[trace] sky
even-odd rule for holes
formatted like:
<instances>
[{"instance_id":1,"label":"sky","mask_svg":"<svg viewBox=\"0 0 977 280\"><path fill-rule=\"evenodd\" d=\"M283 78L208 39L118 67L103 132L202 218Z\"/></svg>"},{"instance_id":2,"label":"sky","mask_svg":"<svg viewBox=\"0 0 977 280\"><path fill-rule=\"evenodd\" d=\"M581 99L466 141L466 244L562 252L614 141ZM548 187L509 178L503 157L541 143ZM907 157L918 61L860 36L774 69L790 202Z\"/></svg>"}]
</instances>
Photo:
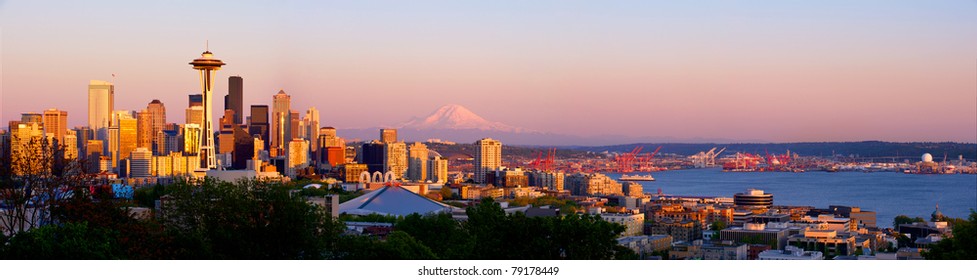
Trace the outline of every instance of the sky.
<instances>
[{"instance_id":1,"label":"sky","mask_svg":"<svg viewBox=\"0 0 977 280\"><path fill-rule=\"evenodd\" d=\"M314 105L321 113L321 125L344 129L394 125L431 113L444 104L460 104L489 120L537 131L583 136L616 135L694 139L698 138L753 139L776 142L823 141L977 141L977 1L387 1L0 1L1 122L19 119L20 114L54 108L68 111L70 127L87 124L87 87L89 80L107 80L115 84L116 110L141 110L154 98L166 104L168 122L183 123L188 94L200 92L198 74L187 64L207 47L227 64L217 75L214 123L222 107L228 76L239 75L244 78L244 105L270 104L272 95L283 89L292 96L292 109L303 112Z\"/></svg>"}]
</instances>

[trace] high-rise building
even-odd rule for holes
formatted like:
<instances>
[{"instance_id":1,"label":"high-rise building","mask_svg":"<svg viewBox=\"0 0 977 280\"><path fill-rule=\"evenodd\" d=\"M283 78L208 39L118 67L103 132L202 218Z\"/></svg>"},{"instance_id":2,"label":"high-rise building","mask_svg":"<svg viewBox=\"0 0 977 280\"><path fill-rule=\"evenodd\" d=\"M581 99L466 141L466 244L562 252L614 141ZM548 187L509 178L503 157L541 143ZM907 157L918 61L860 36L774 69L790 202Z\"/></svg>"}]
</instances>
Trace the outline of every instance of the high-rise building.
<instances>
[{"instance_id":1,"label":"high-rise building","mask_svg":"<svg viewBox=\"0 0 977 280\"><path fill-rule=\"evenodd\" d=\"M337 136L335 128L331 127L323 127L319 129L318 137L317 137L320 141L319 146L324 147L339 147L341 139Z\"/></svg>"},{"instance_id":2,"label":"high-rise building","mask_svg":"<svg viewBox=\"0 0 977 280\"><path fill-rule=\"evenodd\" d=\"M64 145L63 143L64 151L64 159L77 159L79 155L79 148L77 144L77 135L75 130L66 130L66 134L64 136Z\"/></svg>"},{"instance_id":3,"label":"high-rise building","mask_svg":"<svg viewBox=\"0 0 977 280\"><path fill-rule=\"evenodd\" d=\"M88 172L96 173L109 170L107 166L104 170L101 167L101 160L103 156L103 149L104 145L102 140L92 139L86 141L86 149L87 153L85 156L88 166Z\"/></svg>"},{"instance_id":4,"label":"high-rise building","mask_svg":"<svg viewBox=\"0 0 977 280\"><path fill-rule=\"evenodd\" d=\"M204 111L202 106L192 106L185 109L186 115L186 123L191 124L195 124L201 127L203 122L204 116Z\"/></svg>"},{"instance_id":5,"label":"high-rise building","mask_svg":"<svg viewBox=\"0 0 977 280\"><path fill-rule=\"evenodd\" d=\"M114 111L114 86L110 82L95 80L91 80L88 89L88 126L97 133L94 139L103 140L107 140L107 129L111 124L111 116Z\"/></svg>"},{"instance_id":6,"label":"high-rise building","mask_svg":"<svg viewBox=\"0 0 977 280\"><path fill-rule=\"evenodd\" d=\"M183 150L184 154L189 155L198 156L200 151L199 147L200 143L201 134L202 132L200 126L196 124L188 123L183 126Z\"/></svg>"},{"instance_id":7,"label":"high-rise building","mask_svg":"<svg viewBox=\"0 0 977 280\"><path fill-rule=\"evenodd\" d=\"M77 138L76 146L78 147L79 158L82 159L87 160L88 152L87 140L94 140L94 131L90 128L86 126L82 127L76 127L73 129Z\"/></svg>"},{"instance_id":8,"label":"high-rise building","mask_svg":"<svg viewBox=\"0 0 977 280\"><path fill-rule=\"evenodd\" d=\"M43 126L45 130L45 133L51 133L58 144L62 146L66 145L65 140L65 136L68 130L67 127L67 122L68 112L55 109L48 109L43 112Z\"/></svg>"},{"instance_id":9,"label":"high-rise building","mask_svg":"<svg viewBox=\"0 0 977 280\"><path fill-rule=\"evenodd\" d=\"M132 151L137 147L137 119L133 118L130 112L126 111L116 111L113 115L113 124L110 128L110 137L109 141L110 151L112 155L112 167L116 169L120 160L127 159Z\"/></svg>"},{"instance_id":10,"label":"high-rise building","mask_svg":"<svg viewBox=\"0 0 977 280\"><path fill-rule=\"evenodd\" d=\"M391 129L387 128L389 129L381 129L380 132L380 141L383 143L390 143L397 142L397 130L395 129Z\"/></svg>"},{"instance_id":11,"label":"high-rise building","mask_svg":"<svg viewBox=\"0 0 977 280\"><path fill-rule=\"evenodd\" d=\"M243 170L247 168L247 161L256 159L254 146L255 142L253 136L249 135L245 128L240 125L234 125L233 134L233 143L234 147L232 153L232 169Z\"/></svg>"},{"instance_id":12,"label":"high-rise building","mask_svg":"<svg viewBox=\"0 0 977 280\"><path fill-rule=\"evenodd\" d=\"M319 148L316 153L316 159L320 166L324 166L327 164L331 167L335 167L346 162L346 146L344 141L340 138L336 136L336 129L332 127L323 127L318 130L318 138L317 145Z\"/></svg>"},{"instance_id":13,"label":"high-rise building","mask_svg":"<svg viewBox=\"0 0 977 280\"><path fill-rule=\"evenodd\" d=\"M152 153L148 148L144 147L139 147L132 151L129 157L129 177L138 178L143 178L152 176L152 171L151 167L153 158Z\"/></svg>"},{"instance_id":14,"label":"high-rise building","mask_svg":"<svg viewBox=\"0 0 977 280\"><path fill-rule=\"evenodd\" d=\"M267 105L251 105L250 110L250 114L248 126L249 134L253 136L258 135L265 143L269 143L269 110ZM264 150L268 149L267 144L260 148Z\"/></svg>"},{"instance_id":15,"label":"high-rise building","mask_svg":"<svg viewBox=\"0 0 977 280\"><path fill-rule=\"evenodd\" d=\"M305 129L304 133L307 140L311 142L310 149L313 153L317 151L319 147L318 142L318 138L320 128L319 125L319 111L314 107L310 107L307 111L303 119L305 125Z\"/></svg>"},{"instance_id":16,"label":"high-rise building","mask_svg":"<svg viewBox=\"0 0 977 280\"><path fill-rule=\"evenodd\" d=\"M485 174L490 171L494 170L501 166L502 145L500 141L489 138L484 138L475 142L474 171L474 181L477 183L485 183Z\"/></svg>"},{"instance_id":17,"label":"high-rise building","mask_svg":"<svg viewBox=\"0 0 977 280\"><path fill-rule=\"evenodd\" d=\"M447 182L448 176L448 160L440 156L434 156L429 159L427 171L428 171L428 176L427 180L437 183L443 183Z\"/></svg>"},{"instance_id":18,"label":"high-rise building","mask_svg":"<svg viewBox=\"0 0 977 280\"><path fill-rule=\"evenodd\" d=\"M290 137L289 140L292 139L299 138L299 130L300 132L299 125L300 120L298 111L290 111L289 116L290 124L286 128L286 137Z\"/></svg>"},{"instance_id":19,"label":"high-rise building","mask_svg":"<svg viewBox=\"0 0 977 280\"><path fill-rule=\"evenodd\" d=\"M377 141L373 141L368 143L363 143L361 151L361 163L366 164L369 172L371 173L378 172L384 172L384 160L385 148L384 144Z\"/></svg>"},{"instance_id":20,"label":"high-rise building","mask_svg":"<svg viewBox=\"0 0 977 280\"><path fill-rule=\"evenodd\" d=\"M137 147L143 147L148 149L146 150L151 150L152 146L153 139L155 135L152 133L153 125L153 121L152 116L148 110L142 110L137 113L136 117L137 121Z\"/></svg>"},{"instance_id":21,"label":"high-rise building","mask_svg":"<svg viewBox=\"0 0 977 280\"><path fill-rule=\"evenodd\" d=\"M286 172L286 176L292 177L294 178L297 174L297 170L308 167L308 141L301 139L292 139L287 147Z\"/></svg>"},{"instance_id":22,"label":"high-rise building","mask_svg":"<svg viewBox=\"0 0 977 280\"><path fill-rule=\"evenodd\" d=\"M160 144L157 142L158 138L157 135L161 133L166 123L166 112L164 104L160 100L154 99L148 104L146 109L149 113L151 118L151 133L153 152L160 150L156 147Z\"/></svg>"},{"instance_id":23,"label":"high-rise building","mask_svg":"<svg viewBox=\"0 0 977 280\"><path fill-rule=\"evenodd\" d=\"M10 161L11 173L19 175L43 171L36 168L51 168L49 167L39 167L27 157L31 154L38 154L42 152L43 143L46 139L42 122L29 122L9 121L10 137Z\"/></svg>"},{"instance_id":24,"label":"high-rise building","mask_svg":"<svg viewBox=\"0 0 977 280\"><path fill-rule=\"evenodd\" d=\"M217 166L215 154L215 147L213 131L214 131L211 119L213 106L212 102L213 98L214 73L226 64L212 55L207 49L199 58L195 59L189 63L194 69L199 71L201 76L201 84L203 99L203 112L204 116L203 125L201 128L201 140L199 157L201 157L200 169L213 169Z\"/></svg>"},{"instance_id":25,"label":"high-rise building","mask_svg":"<svg viewBox=\"0 0 977 280\"><path fill-rule=\"evenodd\" d=\"M234 149L234 128L238 126L233 121L234 116L235 112L230 109L226 109L223 116L220 119L219 126L220 128L218 138L218 152L216 153L222 154L229 153L233 153Z\"/></svg>"},{"instance_id":26,"label":"high-rise building","mask_svg":"<svg viewBox=\"0 0 977 280\"><path fill-rule=\"evenodd\" d=\"M21 119L20 123L36 123L43 124L43 115L39 113L34 112L30 112L28 113L22 113Z\"/></svg>"},{"instance_id":27,"label":"high-rise building","mask_svg":"<svg viewBox=\"0 0 977 280\"><path fill-rule=\"evenodd\" d=\"M160 132L157 142L158 142L157 149L155 152L158 155L168 155L175 152L177 153L181 153L184 151L183 146L185 140L183 134L183 129L178 127L175 129L166 129Z\"/></svg>"},{"instance_id":28,"label":"high-rise building","mask_svg":"<svg viewBox=\"0 0 977 280\"><path fill-rule=\"evenodd\" d=\"M409 146L409 152L408 167L407 171L409 180L421 182L426 181L428 176L428 149L426 145L420 142L416 142Z\"/></svg>"},{"instance_id":29,"label":"high-rise building","mask_svg":"<svg viewBox=\"0 0 977 280\"><path fill-rule=\"evenodd\" d=\"M385 143L384 164L384 172L389 171L393 172L394 178L399 180L405 176L408 167L407 148L406 143L402 142L393 142L391 143Z\"/></svg>"},{"instance_id":30,"label":"high-rise building","mask_svg":"<svg viewBox=\"0 0 977 280\"><path fill-rule=\"evenodd\" d=\"M290 96L286 94L282 89L277 94L273 96L272 114L271 125L270 148L273 157L279 155L281 150L283 150L286 142L291 140L288 127L291 123L290 114Z\"/></svg>"},{"instance_id":31,"label":"high-rise building","mask_svg":"<svg viewBox=\"0 0 977 280\"><path fill-rule=\"evenodd\" d=\"M243 79L239 76L230 76L228 79L228 94L225 99L225 110L229 109L234 111L233 118L233 124L243 124L242 120L244 115L243 106Z\"/></svg>"}]
</instances>

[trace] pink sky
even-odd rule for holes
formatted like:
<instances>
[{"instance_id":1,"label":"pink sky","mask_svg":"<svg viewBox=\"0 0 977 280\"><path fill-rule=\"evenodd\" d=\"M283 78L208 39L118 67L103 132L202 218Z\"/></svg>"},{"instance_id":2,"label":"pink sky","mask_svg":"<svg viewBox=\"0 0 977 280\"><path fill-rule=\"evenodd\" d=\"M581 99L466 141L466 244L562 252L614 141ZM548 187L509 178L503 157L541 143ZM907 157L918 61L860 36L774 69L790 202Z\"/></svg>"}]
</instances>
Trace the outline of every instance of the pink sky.
<instances>
[{"instance_id":1,"label":"pink sky","mask_svg":"<svg viewBox=\"0 0 977 280\"><path fill-rule=\"evenodd\" d=\"M228 75L242 75L245 82L245 105L271 103L271 96L281 88L292 95L293 109L302 111L313 105L321 111L322 124L344 129L398 124L451 103L463 105L487 119L534 130L586 136L608 134L650 137L752 139L771 141L977 141L977 18L971 17L977 6L972 2L912 2L716 3L705 8L681 4L622 2L604 6L583 2L514 4L510 6L432 2L406 7L393 1L382 5L340 3L253 5L174 3L62 3L58 5L25 1L0 6L2 77L2 120L4 124L24 112L58 108L68 111L71 126L87 123L87 82L92 79L115 80L117 110L139 110L154 98L166 104L169 122L182 122L187 95L199 91L197 75L187 63L198 56L209 38L211 51L228 64L218 75L215 113L221 108ZM223 11L211 20L191 16L193 9Z\"/></svg>"}]
</instances>

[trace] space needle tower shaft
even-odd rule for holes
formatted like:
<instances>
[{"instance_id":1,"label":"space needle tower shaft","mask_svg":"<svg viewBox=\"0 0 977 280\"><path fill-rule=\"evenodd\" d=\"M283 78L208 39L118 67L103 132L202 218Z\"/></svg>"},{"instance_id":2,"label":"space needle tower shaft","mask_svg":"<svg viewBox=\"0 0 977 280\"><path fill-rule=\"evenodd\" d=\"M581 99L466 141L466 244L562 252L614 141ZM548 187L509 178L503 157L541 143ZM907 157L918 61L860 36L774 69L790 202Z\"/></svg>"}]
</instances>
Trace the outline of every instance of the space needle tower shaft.
<instances>
[{"instance_id":1,"label":"space needle tower shaft","mask_svg":"<svg viewBox=\"0 0 977 280\"><path fill-rule=\"evenodd\" d=\"M202 90L203 108L204 110L199 149L197 154L201 157L200 169L209 170L217 168L216 160L213 128L211 119L212 117L212 101L214 78L215 72L225 65L222 61L214 57L208 48L201 56L189 63L195 70L199 70Z\"/></svg>"}]
</instances>

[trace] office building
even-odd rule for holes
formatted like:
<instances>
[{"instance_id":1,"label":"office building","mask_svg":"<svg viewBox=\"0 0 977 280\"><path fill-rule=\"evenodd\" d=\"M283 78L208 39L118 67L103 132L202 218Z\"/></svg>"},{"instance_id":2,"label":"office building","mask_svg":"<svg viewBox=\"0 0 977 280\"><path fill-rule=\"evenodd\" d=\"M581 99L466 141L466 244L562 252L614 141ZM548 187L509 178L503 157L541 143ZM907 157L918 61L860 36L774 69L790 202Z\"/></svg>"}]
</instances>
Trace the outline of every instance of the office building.
<instances>
[{"instance_id":1,"label":"office building","mask_svg":"<svg viewBox=\"0 0 977 280\"><path fill-rule=\"evenodd\" d=\"M114 86L110 83L105 81L91 80L88 89L88 127L96 132L95 139L102 140L107 140L107 128L111 125L112 113L114 110Z\"/></svg>"},{"instance_id":2,"label":"office building","mask_svg":"<svg viewBox=\"0 0 977 280\"><path fill-rule=\"evenodd\" d=\"M320 119L319 112L315 107L310 107L307 111L302 121L304 123L303 128L304 139L308 140L311 144L310 145L310 149L313 153L317 151L319 147L318 139L320 129L319 124Z\"/></svg>"},{"instance_id":3,"label":"office building","mask_svg":"<svg viewBox=\"0 0 977 280\"><path fill-rule=\"evenodd\" d=\"M427 172L428 170L427 180L437 183L443 183L447 182L448 178L448 159L440 156L435 156L428 159L428 163Z\"/></svg>"},{"instance_id":4,"label":"office building","mask_svg":"<svg viewBox=\"0 0 977 280\"><path fill-rule=\"evenodd\" d=\"M151 143L154 153L160 149L157 148L158 144L159 137L157 137L161 132L166 124L166 110L164 105L159 99L153 99L147 106L146 111L148 111L150 115L151 123L151 132L152 143Z\"/></svg>"},{"instance_id":5,"label":"office building","mask_svg":"<svg viewBox=\"0 0 977 280\"><path fill-rule=\"evenodd\" d=\"M392 143L384 143L385 148L384 157L384 172L391 171L394 175L394 179L399 180L405 177L408 166L407 147L405 142L394 142Z\"/></svg>"},{"instance_id":6,"label":"office building","mask_svg":"<svg viewBox=\"0 0 977 280\"><path fill-rule=\"evenodd\" d=\"M380 132L380 139L381 143L392 143L397 142L397 131L396 129L392 129L386 128L388 129L381 129Z\"/></svg>"},{"instance_id":7,"label":"office building","mask_svg":"<svg viewBox=\"0 0 977 280\"><path fill-rule=\"evenodd\" d=\"M385 150L385 145L377 141L373 141L369 143L363 143L361 151L361 163L366 164L368 169L371 174L375 172L385 172L384 166Z\"/></svg>"},{"instance_id":8,"label":"office building","mask_svg":"<svg viewBox=\"0 0 977 280\"><path fill-rule=\"evenodd\" d=\"M272 117L271 122L270 149L272 153L272 156L277 156L284 147L285 143L291 140L290 135L290 129L287 127L291 125L290 112L290 96L286 94L282 89L278 93L273 96Z\"/></svg>"},{"instance_id":9,"label":"office building","mask_svg":"<svg viewBox=\"0 0 977 280\"><path fill-rule=\"evenodd\" d=\"M734 195L734 205L740 207L768 207L773 205L773 195L769 193L765 193L761 190L751 188L743 193L738 193Z\"/></svg>"},{"instance_id":10,"label":"office building","mask_svg":"<svg viewBox=\"0 0 977 280\"><path fill-rule=\"evenodd\" d=\"M76 130L67 130L64 139L64 145L63 143L64 151L64 159L77 159L80 153L78 145L77 134Z\"/></svg>"},{"instance_id":11,"label":"office building","mask_svg":"<svg viewBox=\"0 0 977 280\"><path fill-rule=\"evenodd\" d=\"M475 142L474 171L474 183L485 183L485 177L486 173L496 169L501 166L502 145L500 141L489 138L484 138Z\"/></svg>"},{"instance_id":12,"label":"office building","mask_svg":"<svg viewBox=\"0 0 977 280\"><path fill-rule=\"evenodd\" d=\"M250 105L250 114L248 126L248 133L253 136L258 135L264 141L266 146L260 147L264 150L268 150L267 144L269 141L269 129L270 125L269 120L269 109L267 105Z\"/></svg>"},{"instance_id":13,"label":"office building","mask_svg":"<svg viewBox=\"0 0 977 280\"><path fill-rule=\"evenodd\" d=\"M152 149L152 140L155 135L152 131L152 117L148 110L142 110L136 113L137 125L137 147L143 147L148 149Z\"/></svg>"},{"instance_id":14,"label":"office building","mask_svg":"<svg viewBox=\"0 0 977 280\"><path fill-rule=\"evenodd\" d=\"M308 141L301 139L292 139L287 147L286 172L286 176L294 178L297 174L297 170L302 169L309 166L308 161L309 146Z\"/></svg>"},{"instance_id":15,"label":"office building","mask_svg":"<svg viewBox=\"0 0 977 280\"><path fill-rule=\"evenodd\" d=\"M145 147L139 147L132 151L129 157L129 168L128 177L139 178L152 177L152 163L153 157L151 151Z\"/></svg>"},{"instance_id":16,"label":"office building","mask_svg":"<svg viewBox=\"0 0 977 280\"><path fill-rule=\"evenodd\" d=\"M234 124L243 124L242 120L244 115L243 106L243 79L239 76L230 76L228 79L228 93L225 97L225 110L233 110L232 120Z\"/></svg>"},{"instance_id":17,"label":"office building","mask_svg":"<svg viewBox=\"0 0 977 280\"><path fill-rule=\"evenodd\" d=\"M733 227L724 229L720 231L720 241L730 241L738 243L753 244L763 244L781 250L787 246L788 232L788 228L767 228L766 224L756 223L745 223L743 227Z\"/></svg>"},{"instance_id":18,"label":"office building","mask_svg":"<svg viewBox=\"0 0 977 280\"><path fill-rule=\"evenodd\" d=\"M408 173L407 178L412 181L423 182L427 180L428 176L428 166L429 154L427 146L420 142L416 142L409 146L408 166L407 173Z\"/></svg>"},{"instance_id":19,"label":"office building","mask_svg":"<svg viewBox=\"0 0 977 280\"><path fill-rule=\"evenodd\" d=\"M66 145L65 140L65 136L68 130L67 125L68 112L55 109L48 109L43 112L42 120L45 133L53 134L53 139L56 140L58 145L62 146Z\"/></svg>"},{"instance_id":20,"label":"office building","mask_svg":"<svg viewBox=\"0 0 977 280\"><path fill-rule=\"evenodd\" d=\"M182 150L185 154L197 156L200 150L199 148L201 135L201 127L197 124L188 123L183 125L183 148Z\"/></svg>"},{"instance_id":21,"label":"office building","mask_svg":"<svg viewBox=\"0 0 977 280\"><path fill-rule=\"evenodd\" d=\"M37 162L30 159L37 157L32 155L39 155L42 151L43 143L46 139L42 122L25 122L11 121L9 124L10 133L9 137L10 147L10 161L11 173L19 175L44 171L38 169L46 169L51 167L39 166Z\"/></svg>"}]
</instances>

